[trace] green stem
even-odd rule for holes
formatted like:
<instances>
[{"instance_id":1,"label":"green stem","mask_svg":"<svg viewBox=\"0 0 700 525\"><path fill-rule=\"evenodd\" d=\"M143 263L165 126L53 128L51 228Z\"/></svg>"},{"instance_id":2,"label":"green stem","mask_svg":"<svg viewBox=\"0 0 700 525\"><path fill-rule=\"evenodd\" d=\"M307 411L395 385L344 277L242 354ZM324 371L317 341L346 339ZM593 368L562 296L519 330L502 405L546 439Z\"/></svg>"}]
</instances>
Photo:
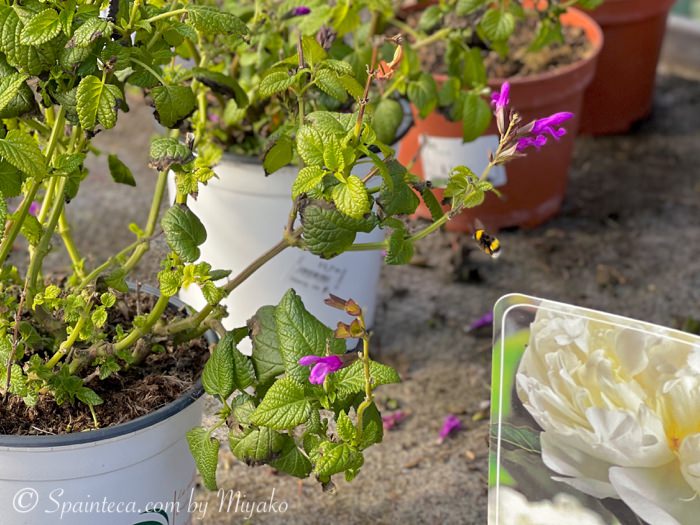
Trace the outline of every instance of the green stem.
<instances>
[{"instance_id":1,"label":"green stem","mask_svg":"<svg viewBox=\"0 0 700 525\"><path fill-rule=\"evenodd\" d=\"M163 19L169 18L173 16L177 16L188 13L188 9L183 8L175 10L166 12L156 15L145 20L145 22L152 23L156 22Z\"/></svg>"},{"instance_id":2,"label":"green stem","mask_svg":"<svg viewBox=\"0 0 700 525\"><path fill-rule=\"evenodd\" d=\"M59 221L58 230L67 251L71 259L74 270L78 278L83 279L85 276L83 268L83 260L71 235L71 229L65 215L65 209L59 217Z\"/></svg>"},{"instance_id":3,"label":"green stem","mask_svg":"<svg viewBox=\"0 0 700 525\"><path fill-rule=\"evenodd\" d=\"M58 349L47 363L49 369L54 367L62 358L62 357L68 353L77 340L89 314L91 303L88 303L85 310L77 322L67 339L61 343Z\"/></svg>"},{"instance_id":4,"label":"green stem","mask_svg":"<svg viewBox=\"0 0 700 525\"><path fill-rule=\"evenodd\" d=\"M143 62L133 57L129 59L133 63L140 66L151 74L158 80L161 85L167 85L163 77L159 74L152 68Z\"/></svg>"},{"instance_id":5,"label":"green stem","mask_svg":"<svg viewBox=\"0 0 700 525\"><path fill-rule=\"evenodd\" d=\"M96 268L85 277L77 288L77 291L81 291L89 284L103 273L107 269L118 262L123 257L131 252L139 245L148 241L149 240L144 238L134 242Z\"/></svg>"},{"instance_id":6,"label":"green stem","mask_svg":"<svg viewBox=\"0 0 700 525\"><path fill-rule=\"evenodd\" d=\"M408 24L400 20L396 19L391 19L390 24L395 26L403 32L408 34L412 36L416 41L420 41L421 35L412 27Z\"/></svg>"},{"instance_id":7,"label":"green stem","mask_svg":"<svg viewBox=\"0 0 700 525\"><path fill-rule=\"evenodd\" d=\"M146 227L144 231L145 233L144 237L148 238L152 236L158 223L158 219L165 189L167 182L167 172L159 172L157 181ZM139 244L124 265L124 270L128 273L135 267L143 256L150 248L150 242L147 242Z\"/></svg>"},{"instance_id":8,"label":"green stem","mask_svg":"<svg viewBox=\"0 0 700 525\"><path fill-rule=\"evenodd\" d=\"M444 28L429 36L414 43L412 47L414 50L434 43L443 39L449 35L452 30L451 28Z\"/></svg>"},{"instance_id":9,"label":"green stem","mask_svg":"<svg viewBox=\"0 0 700 525\"><path fill-rule=\"evenodd\" d=\"M358 435L361 436L363 428L363 419L364 411L372 404L373 400L372 386L370 370L369 344L370 336L365 332L363 338L363 352L362 356L365 382L365 398L359 406L357 410L357 423ZM364 329L364 320L361 315L359 319Z\"/></svg>"},{"instance_id":10,"label":"green stem","mask_svg":"<svg viewBox=\"0 0 700 525\"><path fill-rule=\"evenodd\" d=\"M117 352L128 348L137 342L140 338L149 333L158 320L161 318L169 303L169 297L164 295L160 295L152 310L146 318L143 325L134 328L126 337L115 344L114 347L115 352Z\"/></svg>"},{"instance_id":11,"label":"green stem","mask_svg":"<svg viewBox=\"0 0 700 525\"><path fill-rule=\"evenodd\" d=\"M0 266L4 264L11 251L15 241L28 214L28 211L42 183L36 179L32 179L31 183L17 212L15 220L10 223L10 227L5 237L0 245Z\"/></svg>"}]
</instances>

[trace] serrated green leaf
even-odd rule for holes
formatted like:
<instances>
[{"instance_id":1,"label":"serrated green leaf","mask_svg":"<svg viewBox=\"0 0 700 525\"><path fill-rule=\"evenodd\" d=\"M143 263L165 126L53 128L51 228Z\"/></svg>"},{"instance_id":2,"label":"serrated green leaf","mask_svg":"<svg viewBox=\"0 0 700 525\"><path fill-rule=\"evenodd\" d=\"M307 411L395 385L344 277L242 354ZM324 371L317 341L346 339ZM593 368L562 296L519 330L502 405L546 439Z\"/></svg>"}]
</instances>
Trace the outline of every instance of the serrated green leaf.
<instances>
[{"instance_id":1,"label":"serrated green leaf","mask_svg":"<svg viewBox=\"0 0 700 525\"><path fill-rule=\"evenodd\" d=\"M307 249L313 253L324 258L331 258L343 252L353 243L358 232L368 233L374 229L377 223L375 216L368 219L355 219L339 212L325 202L317 201L304 207L302 214L302 223L304 227L303 238Z\"/></svg>"},{"instance_id":2,"label":"serrated green leaf","mask_svg":"<svg viewBox=\"0 0 700 525\"><path fill-rule=\"evenodd\" d=\"M66 47L72 47L83 48L87 47L98 39L104 36L109 37L113 31L114 25L109 21L98 17L94 17L86 20L77 28Z\"/></svg>"},{"instance_id":3,"label":"serrated green leaf","mask_svg":"<svg viewBox=\"0 0 700 525\"><path fill-rule=\"evenodd\" d=\"M250 332L252 341L252 353L251 358L256 375L260 383L265 384L284 372L284 364L280 353L274 306L262 306L248 322L248 328Z\"/></svg>"},{"instance_id":4,"label":"serrated green leaf","mask_svg":"<svg viewBox=\"0 0 700 525\"><path fill-rule=\"evenodd\" d=\"M305 396L304 387L291 377L285 377L275 382L269 389L251 417L251 421L255 424L278 430L292 429L306 421L310 415L311 403Z\"/></svg>"},{"instance_id":5,"label":"serrated green leaf","mask_svg":"<svg viewBox=\"0 0 700 525\"><path fill-rule=\"evenodd\" d=\"M231 451L238 459L247 462L263 462L268 461L282 450L285 442L285 437L281 434L267 427L260 427L240 436L233 433L229 433L229 439Z\"/></svg>"},{"instance_id":6,"label":"serrated green leaf","mask_svg":"<svg viewBox=\"0 0 700 525\"><path fill-rule=\"evenodd\" d=\"M110 154L108 157L108 165L111 176L115 182L131 186L136 186L136 182L131 171L116 155Z\"/></svg>"},{"instance_id":7,"label":"serrated green leaf","mask_svg":"<svg viewBox=\"0 0 700 525\"><path fill-rule=\"evenodd\" d=\"M487 102L479 96L473 93L465 93L464 97L462 114L463 130L463 141L468 142L473 141L484 133L488 127L491 119L491 111Z\"/></svg>"},{"instance_id":8,"label":"serrated green leaf","mask_svg":"<svg viewBox=\"0 0 700 525\"><path fill-rule=\"evenodd\" d=\"M194 156L191 150L184 144L180 143L177 139L170 137L158 137L151 142L150 153L151 165L159 171L166 171L174 164L184 164L193 160Z\"/></svg>"},{"instance_id":9,"label":"serrated green leaf","mask_svg":"<svg viewBox=\"0 0 700 525\"><path fill-rule=\"evenodd\" d=\"M358 360L349 366L337 371L332 377L337 391L342 395L353 394L363 392L365 388L364 367L362 361ZM375 386L386 384L399 383L401 380L397 372L392 368L372 360L370 363L370 375Z\"/></svg>"},{"instance_id":10,"label":"serrated green leaf","mask_svg":"<svg viewBox=\"0 0 700 525\"><path fill-rule=\"evenodd\" d=\"M250 417L255 410L256 406L254 397L244 392L240 392L233 400L231 404L232 412L235 421L242 426L246 426L250 425Z\"/></svg>"},{"instance_id":11,"label":"serrated green leaf","mask_svg":"<svg viewBox=\"0 0 700 525\"><path fill-rule=\"evenodd\" d=\"M424 10L419 19L418 26L420 30L427 31L435 27L440 21L443 15L441 7L438 5L431 5Z\"/></svg>"},{"instance_id":12,"label":"serrated green leaf","mask_svg":"<svg viewBox=\"0 0 700 525\"><path fill-rule=\"evenodd\" d=\"M206 392L213 396L217 396L223 400L227 399L233 392L235 388L235 361L233 353L235 346L229 334L226 334L219 342L214 349L205 365L202 375L202 384Z\"/></svg>"},{"instance_id":13,"label":"serrated green leaf","mask_svg":"<svg viewBox=\"0 0 700 525\"><path fill-rule=\"evenodd\" d=\"M357 469L361 467L364 461L362 454L357 449L346 443L335 443L328 441L321 443L318 449L318 457L314 466L314 471L317 476L329 477L333 475L349 469Z\"/></svg>"},{"instance_id":14,"label":"serrated green leaf","mask_svg":"<svg viewBox=\"0 0 700 525\"><path fill-rule=\"evenodd\" d=\"M324 163L324 143L323 136L316 130L309 126L304 126L299 129L296 137L297 151L306 165L311 166L322 166Z\"/></svg>"},{"instance_id":15,"label":"serrated green leaf","mask_svg":"<svg viewBox=\"0 0 700 525\"><path fill-rule=\"evenodd\" d=\"M49 42L36 46L29 46L21 44L20 40L24 25L20 17L19 13L27 14L25 10L17 5L12 7L3 4L0 8L0 49L4 54L9 64L31 75L38 75L53 65L58 49Z\"/></svg>"},{"instance_id":16,"label":"serrated green leaf","mask_svg":"<svg viewBox=\"0 0 700 525\"><path fill-rule=\"evenodd\" d=\"M253 385L256 381L256 377L252 360L240 352L234 344L232 352L234 363L234 382L236 389L241 390L241 391Z\"/></svg>"},{"instance_id":17,"label":"serrated green leaf","mask_svg":"<svg viewBox=\"0 0 700 525\"><path fill-rule=\"evenodd\" d=\"M410 101L418 108L420 117L425 119L435 109L438 99L437 86L431 74L425 73L421 73L418 79L408 83L407 90L407 94Z\"/></svg>"},{"instance_id":18,"label":"serrated green leaf","mask_svg":"<svg viewBox=\"0 0 700 525\"><path fill-rule=\"evenodd\" d=\"M270 466L280 471L298 478L304 478L308 477L312 469L312 465L308 459L299 449L294 441L291 437L285 437L283 446L278 457L269 463Z\"/></svg>"},{"instance_id":19,"label":"serrated green leaf","mask_svg":"<svg viewBox=\"0 0 700 525\"><path fill-rule=\"evenodd\" d=\"M263 167L267 176L288 165L292 162L293 158L292 141L288 136L282 134L265 153L263 159Z\"/></svg>"},{"instance_id":20,"label":"serrated green leaf","mask_svg":"<svg viewBox=\"0 0 700 525\"><path fill-rule=\"evenodd\" d=\"M503 11L499 8L494 8L487 11L481 19L480 25L483 30L485 35L491 40L496 41L504 41L508 39L513 32L515 25L515 19L512 13L507 11Z\"/></svg>"},{"instance_id":21,"label":"serrated green leaf","mask_svg":"<svg viewBox=\"0 0 700 525\"><path fill-rule=\"evenodd\" d=\"M221 443L216 439L210 436L210 432L201 427L196 427L187 432L187 440L190 451L206 488L210 490L216 490L217 486L216 479L216 470L218 462L218 451Z\"/></svg>"},{"instance_id":22,"label":"serrated green leaf","mask_svg":"<svg viewBox=\"0 0 700 525\"><path fill-rule=\"evenodd\" d=\"M168 297L171 297L177 294L183 283L183 279L182 272L178 270L169 270L165 269L158 272L158 277L160 293Z\"/></svg>"},{"instance_id":23,"label":"serrated green leaf","mask_svg":"<svg viewBox=\"0 0 700 525\"><path fill-rule=\"evenodd\" d=\"M327 69L319 69L314 76L314 82L324 93L341 102L345 102L347 99L347 93L342 82L340 81L337 73Z\"/></svg>"},{"instance_id":24,"label":"serrated green leaf","mask_svg":"<svg viewBox=\"0 0 700 525\"><path fill-rule=\"evenodd\" d=\"M408 173L404 167L396 160L386 162L388 178L384 178L381 188L380 195L378 202L384 212L387 216L400 215L406 215L414 213L420 203L419 199L406 180Z\"/></svg>"},{"instance_id":25,"label":"serrated green leaf","mask_svg":"<svg viewBox=\"0 0 700 525\"><path fill-rule=\"evenodd\" d=\"M332 330L327 327L306 310L301 299L294 290L288 290L283 297L275 310L276 328L280 352L288 376L300 382L308 381L309 369L298 364L300 357L308 355L324 355L327 344L332 354L342 354L345 350L345 345L343 341L335 338Z\"/></svg>"},{"instance_id":26,"label":"serrated green leaf","mask_svg":"<svg viewBox=\"0 0 700 525\"><path fill-rule=\"evenodd\" d=\"M388 265L397 265L408 264L412 259L414 252L413 243L406 238L406 233L405 228L397 228L392 233L389 239L385 261Z\"/></svg>"},{"instance_id":27,"label":"serrated green leaf","mask_svg":"<svg viewBox=\"0 0 700 525\"><path fill-rule=\"evenodd\" d=\"M344 137L352 130L355 124L357 115L348 113L339 113L327 111L316 111L306 115L306 120L313 124L313 128L320 133L326 135L333 135L339 137Z\"/></svg>"},{"instance_id":28,"label":"serrated green leaf","mask_svg":"<svg viewBox=\"0 0 700 525\"><path fill-rule=\"evenodd\" d=\"M332 198L339 211L352 218L359 219L365 216L370 210L370 202L369 195L361 179L355 175L351 175L343 182L333 187L332 194Z\"/></svg>"},{"instance_id":29,"label":"serrated green leaf","mask_svg":"<svg viewBox=\"0 0 700 525\"><path fill-rule=\"evenodd\" d=\"M404 115L402 107L396 100L390 99L382 99L376 108L372 118L372 127L380 141L386 144L393 144L396 139L396 135L399 127L403 121Z\"/></svg>"},{"instance_id":30,"label":"serrated green leaf","mask_svg":"<svg viewBox=\"0 0 700 525\"><path fill-rule=\"evenodd\" d=\"M4 160L0 160L0 193L6 198L18 197L21 193L22 183L22 176L19 170Z\"/></svg>"},{"instance_id":31,"label":"serrated green leaf","mask_svg":"<svg viewBox=\"0 0 700 525\"><path fill-rule=\"evenodd\" d=\"M82 387L77 391L76 396L78 400L85 404L92 406L103 404L103 399L93 390L87 387Z\"/></svg>"},{"instance_id":32,"label":"serrated green leaf","mask_svg":"<svg viewBox=\"0 0 700 525\"><path fill-rule=\"evenodd\" d=\"M337 428L336 428L338 436L342 441L349 443L356 439L357 435L357 430L355 426L345 411L341 411L337 418Z\"/></svg>"},{"instance_id":33,"label":"serrated green leaf","mask_svg":"<svg viewBox=\"0 0 700 525\"><path fill-rule=\"evenodd\" d=\"M230 37L233 36L240 37L249 34L249 29L241 19L229 12L221 10L215 7L196 5L187 5L188 15L188 20L191 21L195 28L205 34L222 34Z\"/></svg>"},{"instance_id":34,"label":"serrated green leaf","mask_svg":"<svg viewBox=\"0 0 700 525\"><path fill-rule=\"evenodd\" d=\"M266 98L270 97L278 93L285 91L295 83L298 77L294 74L290 74L285 68L281 70L273 70L263 77L258 88L258 91L261 97Z\"/></svg>"},{"instance_id":35,"label":"serrated green leaf","mask_svg":"<svg viewBox=\"0 0 700 525\"><path fill-rule=\"evenodd\" d=\"M292 198L294 199L300 195L310 191L321 183L326 173L320 166L307 166L299 170L298 174L292 187Z\"/></svg>"},{"instance_id":36,"label":"serrated green leaf","mask_svg":"<svg viewBox=\"0 0 700 525\"><path fill-rule=\"evenodd\" d=\"M58 13L52 9L46 9L31 19L24 27L20 35L20 43L24 45L34 46L48 42L58 35L61 31L61 27Z\"/></svg>"},{"instance_id":37,"label":"serrated green leaf","mask_svg":"<svg viewBox=\"0 0 700 525\"><path fill-rule=\"evenodd\" d=\"M429 185L425 184L421 192L421 195L423 198L424 203L430 212L432 220L436 221L444 215L444 211L437 198L432 190Z\"/></svg>"},{"instance_id":38,"label":"serrated green leaf","mask_svg":"<svg viewBox=\"0 0 700 525\"><path fill-rule=\"evenodd\" d=\"M302 37L302 46L305 63L313 67L320 64L326 58L327 54L326 52L313 35L306 35Z\"/></svg>"},{"instance_id":39,"label":"serrated green leaf","mask_svg":"<svg viewBox=\"0 0 700 525\"><path fill-rule=\"evenodd\" d=\"M199 81L208 87L213 91L228 98L235 100L236 104L239 108L244 108L249 105L249 100L247 94L236 80L229 76L219 72L211 71L205 68L193 68L193 74ZM189 27L184 25L182 27Z\"/></svg>"},{"instance_id":40,"label":"serrated green leaf","mask_svg":"<svg viewBox=\"0 0 700 525\"><path fill-rule=\"evenodd\" d=\"M9 131L4 139L0 139L0 157L13 166L27 175L34 177L42 177L46 175L47 171L47 162L35 140L29 134L16 129Z\"/></svg>"},{"instance_id":41,"label":"serrated green leaf","mask_svg":"<svg viewBox=\"0 0 700 525\"><path fill-rule=\"evenodd\" d=\"M17 95L27 79L27 75L16 73L0 78L0 114Z\"/></svg>"},{"instance_id":42,"label":"serrated green leaf","mask_svg":"<svg viewBox=\"0 0 700 525\"><path fill-rule=\"evenodd\" d=\"M154 116L159 123L168 128L174 128L178 127L182 120L190 116L196 108L196 97L189 86L165 85L161 85L151 89L151 95L156 109Z\"/></svg>"},{"instance_id":43,"label":"serrated green leaf","mask_svg":"<svg viewBox=\"0 0 700 525\"><path fill-rule=\"evenodd\" d=\"M464 16L470 14L486 4L488 0L458 0L455 9L457 16Z\"/></svg>"},{"instance_id":44,"label":"serrated green leaf","mask_svg":"<svg viewBox=\"0 0 700 525\"><path fill-rule=\"evenodd\" d=\"M383 423L381 415L374 402L364 411L363 418L363 426L362 435L359 436L358 447L361 451L374 444L379 443L383 440Z\"/></svg>"},{"instance_id":45,"label":"serrated green leaf","mask_svg":"<svg viewBox=\"0 0 700 525\"><path fill-rule=\"evenodd\" d=\"M168 210L161 221L161 225L163 228L168 245L178 254L183 261L188 262L194 262L200 257L200 250L198 247L206 241L207 235L206 230L200 220L189 208L178 205L175 205Z\"/></svg>"},{"instance_id":46,"label":"serrated green leaf","mask_svg":"<svg viewBox=\"0 0 700 525\"><path fill-rule=\"evenodd\" d=\"M82 79L78 87L76 95L77 107L77 111L81 126L87 130L92 130L98 122L107 129L114 127L117 119L117 109L120 101L123 97L121 90L116 85L103 83L98 77L91 75Z\"/></svg>"}]
</instances>

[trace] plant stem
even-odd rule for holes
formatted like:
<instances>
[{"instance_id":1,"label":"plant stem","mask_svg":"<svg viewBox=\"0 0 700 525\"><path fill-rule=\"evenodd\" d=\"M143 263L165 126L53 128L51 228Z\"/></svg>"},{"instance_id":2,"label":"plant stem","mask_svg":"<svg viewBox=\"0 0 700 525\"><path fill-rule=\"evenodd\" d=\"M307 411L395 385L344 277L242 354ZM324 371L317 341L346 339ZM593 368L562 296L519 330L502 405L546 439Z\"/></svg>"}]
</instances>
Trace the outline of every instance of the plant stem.
<instances>
[{"instance_id":1,"label":"plant stem","mask_svg":"<svg viewBox=\"0 0 700 525\"><path fill-rule=\"evenodd\" d=\"M144 238L150 238L153 234L157 225L162 201L167 181L167 172L158 172L158 177L146 227L144 233ZM128 273L135 267L143 256L150 248L150 241L139 244L124 265L124 270Z\"/></svg>"},{"instance_id":2,"label":"plant stem","mask_svg":"<svg viewBox=\"0 0 700 525\"><path fill-rule=\"evenodd\" d=\"M444 28L429 36L414 43L412 47L414 50L434 43L441 40L450 34L452 30L451 28Z\"/></svg>"},{"instance_id":3,"label":"plant stem","mask_svg":"<svg viewBox=\"0 0 700 525\"><path fill-rule=\"evenodd\" d=\"M358 318L365 332L362 338L363 342L363 351L362 355L365 383L365 398L359 406L357 410L357 423L358 435L361 436L363 428L363 419L364 411L373 403L372 383L370 371L370 367L369 346L370 336L366 331L366 329L363 316L362 315Z\"/></svg>"},{"instance_id":4,"label":"plant stem","mask_svg":"<svg viewBox=\"0 0 700 525\"><path fill-rule=\"evenodd\" d=\"M174 16L182 15L188 12L184 7L180 9L174 10L159 14L145 20L145 22L152 23L164 19Z\"/></svg>"},{"instance_id":5,"label":"plant stem","mask_svg":"<svg viewBox=\"0 0 700 525\"><path fill-rule=\"evenodd\" d=\"M4 264L11 251L15 241L28 214L28 211L42 183L36 179L32 179L31 183L17 212L15 220L10 223L10 227L8 232L0 245L0 266Z\"/></svg>"},{"instance_id":6,"label":"plant stem","mask_svg":"<svg viewBox=\"0 0 700 525\"><path fill-rule=\"evenodd\" d=\"M170 298L164 295L160 295L152 310L146 318L143 325L134 328L126 337L115 344L113 349L116 351L124 350L137 342L140 338L149 333L158 320L161 318L169 303Z\"/></svg>"},{"instance_id":7,"label":"plant stem","mask_svg":"<svg viewBox=\"0 0 700 525\"><path fill-rule=\"evenodd\" d=\"M62 358L62 357L68 353L77 340L89 314L91 303L88 303L84 311L66 340L61 343L58 349L47 363L47 368L53 368Z\"/></svg>"},{"instance_id":8,"label":"plant stem","mask_svg":"<svg viewBox=\"0 0 700 525\"><path fill-rule=\"evenodd\" d=\"M65 210L63 210L59 218L59 222L58 231L64 243L66 250L70 256L75 273L82 280L85 276L83 268L83 260L79 253L71 234L71 229L65 215Z\"/></svg>"},{"instance_id":9,"label":"plant stem","mask_svg":"<svg viewBox=\"0 0 700 525\"><path fill-rule=\"evenodd\" d=\"M299 126L302 127L304 124L305 115L304 98L304 93L302 92L297 94ZM300 71L305 67L305 63L301 32L298 36L297 43L298 67Z\"/></svg>"}]
</instances>

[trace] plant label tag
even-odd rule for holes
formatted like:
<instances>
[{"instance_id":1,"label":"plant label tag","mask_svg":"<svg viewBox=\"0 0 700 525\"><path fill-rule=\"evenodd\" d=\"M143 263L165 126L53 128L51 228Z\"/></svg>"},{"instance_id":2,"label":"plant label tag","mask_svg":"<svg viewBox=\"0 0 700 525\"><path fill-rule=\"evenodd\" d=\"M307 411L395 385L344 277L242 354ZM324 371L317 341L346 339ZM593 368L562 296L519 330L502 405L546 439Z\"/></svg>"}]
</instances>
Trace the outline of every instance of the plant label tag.
<instances>
[{"instance_id":1,"label":"plant label tag","mask_svg":"<svg viewBox=\"0 0 700 525\"><path fill-rule=\"evenodd\" d=\"M420 155L425 180L431 181L437 187L446 187L452 167L463 165L469 167L477 176L483 172L489 162L487 152L495 152L498 147L499 139L497 135L488 135L480 137L472 142L464 143L461 137L441 137L425 135L420 136ZM507 182L506 170L504 166L493 166L487 178L495 187L504 186Z\"/></svg>"},{"instance_id":2,"label":"plant label tag","mask_svg":"<svg viewBox=\"0 0 700 525\"><path fill-rule=\"evenodd\" d=\"M700 457L700 433L697 422L700 405L700 336L607 313L517 294L502 297L495 305L489 465L489 525L513 525L525 523L595 525L665 525L698 523L698 478L694 473Z\"/></svg>"}]
</instances>

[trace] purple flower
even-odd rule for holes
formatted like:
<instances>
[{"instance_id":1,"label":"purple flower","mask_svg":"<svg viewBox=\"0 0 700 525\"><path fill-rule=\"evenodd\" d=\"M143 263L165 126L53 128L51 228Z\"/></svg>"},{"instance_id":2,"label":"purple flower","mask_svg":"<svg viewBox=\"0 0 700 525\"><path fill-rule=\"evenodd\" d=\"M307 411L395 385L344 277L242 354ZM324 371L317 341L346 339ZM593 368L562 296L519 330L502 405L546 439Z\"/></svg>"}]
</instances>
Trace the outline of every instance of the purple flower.
<instances>
[{"instance_id":1,"label":"purple flower","mask_svg":"<svg viewBox=\"0 0 700 525\"><path fill-rule=\"evenodd\" d=\"M342 359L338 355L333 355L324 357L312 355L301 357L298 362L302 366L313 366L309 379L310 383L315 384L322 384L328 374L335 372L343 367L344 364Z\"/></svg>"},{"instance_id":2,"label":"purple flower","mask_svg":"<svg viewBox=\"0 0 700 525\"><path fill-rule=\"evenodd\" d=\"M510 85L508 82L504 82L501 87L500 92L492 94L491 100L491 104L493 108L497 111L506 107L509 103L509 97Z\"/></svg>"},{"instance_id":3,"label":"purple flower","mask_svg":"<svg viewBox=\"0 0 700 525\"><path fill-rule=\"evenodd\" d=\"M473 331L483 327L491 325L493 322L493 312L489 311L471 323L468 331Z\"/></svg>"},{"instance_id":4,"label":"purple flower","mask_svg":"<svg viewBox=\"0 0 700 525\"><path fill-rule=\"evenodd\" d=\"M28 211L29 214L35 216L39 213L41 207L39 203L37 201L33 201L30 205Z\"/></svg>"},{"instance_id":5,"label":"purple flower","mask_svg":"<svg viewBox=\"0 0 700 525\"><path fill-rule=\"evenodd\" d=\"M538 149L545 145L548 139L547 134L556 140L566 134L566 129L562 127L563 123L573 117L573 113L567 112L558 112L547 117L536 120L530 124L529 136L522 137L518 141L517 150L522 151L529 147L534 147Z\"/></svg>"},{"instance_id":6,"label":"purple flower","mask_svg":"<svg viewBox=\"0 0 700 525\"><path fill-rule=\"evenodd\" d=\"M441 442L445 440L449 435L461 429L461 423L459 419L454 414L449 414L445 419L443 423L442 427L439 433L440 439Z\"/></svg>"},{"instance_id":7,"label":"purple flower","mask_svg":"<svg viewBox=\"0 0 700 525\"><path fill-rule=\"evenodd\" d=\"M292 9L291 9L290 13L290 17L303 16L307 15L311 13L311 9L309 7L305 6L299 6Z\"/></svg>"}]
</instances>

